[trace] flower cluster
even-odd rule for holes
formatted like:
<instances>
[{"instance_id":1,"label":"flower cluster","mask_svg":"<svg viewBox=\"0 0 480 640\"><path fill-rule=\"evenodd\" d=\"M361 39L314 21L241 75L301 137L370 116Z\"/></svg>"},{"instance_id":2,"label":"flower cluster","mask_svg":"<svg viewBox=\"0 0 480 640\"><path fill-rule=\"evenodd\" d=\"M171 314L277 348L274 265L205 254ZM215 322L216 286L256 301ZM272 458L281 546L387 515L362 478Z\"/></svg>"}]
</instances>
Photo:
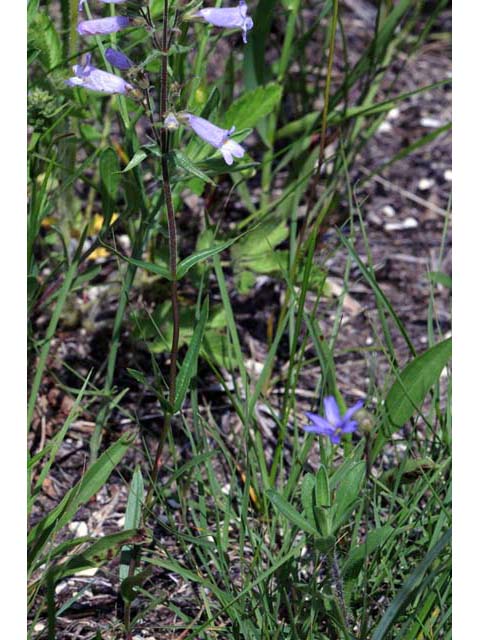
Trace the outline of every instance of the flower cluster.
<instances>
[{"instance_id":1,"label":"flower cluster","mask_svg":"<svg viewBox=\"0 0 480 640\"><path fill-rule=\"evenodd\" d=\"M189 113L178 114L178 119L172 112L164 118L164 128L171 130L178 128L179 122L189 127L203 140L220 151L226 163L231 166L234 158L243 158L245 151L242 146L230 138L235 131L234 126L229 129L223 129L203 118ZM68 86L79 87L108 94L127 94L135 90L134 74L129 73L128 78L133 84L116 75L99 69L91 64L91 57L88 53L85 64L74 65L73 70L75 75L66 81ZM245 0L239 0L238 6L230 8L202 8L189 15L184 16L184 20L194 20L210 24L217 27L241 30L243 42L247 43L247 32L253 28L253 20L248 15L248 9ZM120 31L128 27L138 24L135 19L122 15L84 20L78 22L77 31L81 36L106 35ZM108 47L104 53L107 60L114 68L129 72L136 66L123 52ZM105 4L125 4L128 0L100 0ZM85 0L79 0L78 10L82 11ZM141 83L137 82L141 89L146 89Z\"/></svg>"}]
</instances>

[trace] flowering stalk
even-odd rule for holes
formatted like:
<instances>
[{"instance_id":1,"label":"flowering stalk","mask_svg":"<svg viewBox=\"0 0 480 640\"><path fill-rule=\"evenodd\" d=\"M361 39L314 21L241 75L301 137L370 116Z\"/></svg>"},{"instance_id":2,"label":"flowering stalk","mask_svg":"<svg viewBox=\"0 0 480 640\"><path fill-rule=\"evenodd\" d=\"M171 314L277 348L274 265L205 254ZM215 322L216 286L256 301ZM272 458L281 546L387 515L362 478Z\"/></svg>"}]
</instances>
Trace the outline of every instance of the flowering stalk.
<instances>
[{"instance_id":1,"label":"flowering stalk","mask_svg":"<svg viewBox=\"0 0 480 640\"><path fill-rule=\"evenodd\" d=\"M180 328L178 297L177 262L177 236L174 211L172 199L168 163L168 152L169 134L166 128L162 127L160 134L161 150L162 183L166 208L169 242L169 262L171 281L171 294L173 329L170 360L169 383L169 403L172 408L175 402L177 366ZM168 51L169 47L168 28L168 0L164 0L164 8L162 38L162 57L160 95L160 118L163 123L167 113L168 95ZM171 427L171 413L167 411L158 444L152 471L151 484L147 498L147 508L152 496L153 490L162 462L162 454L168 433Z\"/></svg>"}]
</instances>

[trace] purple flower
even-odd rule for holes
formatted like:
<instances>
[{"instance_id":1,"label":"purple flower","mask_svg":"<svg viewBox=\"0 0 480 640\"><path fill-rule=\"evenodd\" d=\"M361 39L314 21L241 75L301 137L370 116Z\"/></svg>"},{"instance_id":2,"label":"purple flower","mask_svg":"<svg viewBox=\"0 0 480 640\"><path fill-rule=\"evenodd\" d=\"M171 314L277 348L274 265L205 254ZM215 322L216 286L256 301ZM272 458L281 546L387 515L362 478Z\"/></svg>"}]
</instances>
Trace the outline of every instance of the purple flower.
<instances>
[{"instance_id":1,"label":"purple flower","mask_svg":"<svg viewBox=\"0 0 480 640\"><path fill-rule=\"evenodd\" d=\"M186 113L184 116L190 126L197 135L205 141L220 150L224 158L225 162L229 165L233 164L233 157L242 158L245 152L242 146L229 138L236 131L234 126L228 130L223 129L211 123L207 120L191 114Z\"/></svg>"},{"instance_id":2,"label":"purple flower","mask_svg":"<svg viewBox=\"0 0 480 640\"><path fill-rule=\"evenodd\" d=\"M206 8L200 10L193 16L201 18L208 23L218 27L231 28L241 28L243 32L243 42L247 44L247 31L253 28L253 20L247 14L248 9L245 0L240 0L238 7L234 8Z\"/></svg>"},{"instance_id":3,"label":"purple flower","mask_svg":"<svg viewBox=\"0 0 480 640\"><path fill-rule=\"evenodd\" d=\"M306 415L310 420L312 424L304 427L305 431L321 435L325 435L329 437L332 443L338 444L343 434L351 433L357 429L357 422L351 419L355 413L361 409L363 405L363 401L358 402L345 412L343 416L340 415L340 411L337 402L333 396L328 396L324 398L324 409L325 417L320 416L306 411Z\"/></svg>"},{"instance_id":4,"label":"purple flower","mask_svg":"<svg viewBox=\"0 0 480 640\"><path fill-rule=\"evenodd\" d=\"M113 33L122 30L130 25L130 18L123 16L113 16L115 17L110 17L81 21L77 27L77 31L81 36L96 35L101 35Z\"/></svg>"},{"instance_id":5,"label":"purple flower","mask_svg":"<svg viewBox=\"0 0 480 640\"><path fill-rule=\"evenodd\" d=\"M121 3L125 2L127 0L101 0L101 2L106 3L118 4ZM78 9L78 11L82 11L83 7L84 4L86 0L79 0Z\"/></svg>"},{"instance_id":6,"label":"purple flower","mask_svg":"<svg viewBox=\"0 0 480 640\"><path fill-rule=\"evenodd\" d=\"M83 88L110 94L125 94L134 88L119 76L100 70L90 64L91 57L89 53L86 57L86 65L75 65L73 69L75 76L65 81L67 85L73 87L79 86Z\"/></svg>"},{"instance_id":7,"label":"purple flower","mask_svg":"<svg viewBox=\"0 0 480 640\"><path fill-rule=\"evenodd\" d=\"M127 56L120 51L115 50L111 48L107 48L105 51L105 56L109 63L113 66L121 70L127 70L131 68L134 64Z\"/></svg>"}]
</instances>

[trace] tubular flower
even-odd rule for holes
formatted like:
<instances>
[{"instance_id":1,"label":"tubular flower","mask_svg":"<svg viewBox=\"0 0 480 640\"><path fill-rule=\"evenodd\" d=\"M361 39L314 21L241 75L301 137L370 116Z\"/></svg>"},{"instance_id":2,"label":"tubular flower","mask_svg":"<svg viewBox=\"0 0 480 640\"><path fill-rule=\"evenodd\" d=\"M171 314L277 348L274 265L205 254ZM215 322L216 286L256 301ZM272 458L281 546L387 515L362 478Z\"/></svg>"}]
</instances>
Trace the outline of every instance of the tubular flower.
<instances>
[{"instance_id":1,"label":"tubular flower","mask_svg":"<svg viewBox=\"0 0 480 640\"><path fill-rule=\"evenodd\" d=\"M111 4L118 4L123 3L127 0L101 0L101 2ZM78 11L82 11L83 7L84 4L86 0L79 0L78 9Z\"/></svg>"},{"instance_id":2,"label":"tubular flower","mask_svg":"<svg viewBox=\"0 0 480 640\"><path fill-rule=\"evenodd\" d=\"M113 66L121 70L125 71L129 69L134 66L134 63L124 54L120 51L109 48L105 49L105 56L109 63Z\"/></svg>"},{"instance_id":3,"label":"tubular flower","mask_svg":"<svg viewBox=\"0 0 480 640\"><path fill-rule=\"evenodd\" d=\"M86 58L86 65L75 65L73 68L75 75L66 81L67 85L73 87L79 86L90 90L97 91L109 94L125 94L134 88L119 76L103 71L91 65L90 62L91 57L89 53Z\"/></svg>"},{"instance_id":4,"label":"tubular flower","mask_svg":"<svg viewBox=\"0 0 480 640\"><path fill-rule=\"evenodd\" d=\"M242 33L243 42L247 44L247 31L253 28L253 20L247 14L248 9L245 0L240 0L239 5L235 8L207 8L199 10L194 16L200 18L207 23L211 24L218 27L231 28L238 28L242 29Z\"/></svg>"},{"instance_id":5,"label":"tubular flower","mask_svg":"<svg viewBox=\"0 0 480 640\"><path fill-rule=\"evenodd\" d=\"M77 27L77 31L81 36L98 35L102 35L117 32L129 26L131 22L129 18L124 16L113 16L115 17L110 17L81 21Z\"/></svg>"},{"instance_id":6,"label":"tubular flower","mask_svg":"<svg viewBox=\"0 0 480 640\"><path fill-rule=\"evenodd\" d=\"M220 150L227 165L233 165L233 157L242 158L245 152L242 146L229 138L236 131L234 126L228 130L223 129L211 123L207 120L197 116L188 113L183 115L189 125L198 136L208 143Z\"/></svg>"},{"instance_id":7,"label":"tubular flower","mask_svg":"<svg viewBox=\"0 0 480 640\"><path fill-rule=\"evenodd\" d=\"M343 434L352 433L357 429L357 421L352 420L353 415L362 408L364 402L360 401L348 409L342 417L337 402L333 396L328 396L324 398L324 417L308 412L306 414L312 424L304 427L305 431L321 435L328 436L333 444L338 444Z\"/></svg>"}]
</instances>

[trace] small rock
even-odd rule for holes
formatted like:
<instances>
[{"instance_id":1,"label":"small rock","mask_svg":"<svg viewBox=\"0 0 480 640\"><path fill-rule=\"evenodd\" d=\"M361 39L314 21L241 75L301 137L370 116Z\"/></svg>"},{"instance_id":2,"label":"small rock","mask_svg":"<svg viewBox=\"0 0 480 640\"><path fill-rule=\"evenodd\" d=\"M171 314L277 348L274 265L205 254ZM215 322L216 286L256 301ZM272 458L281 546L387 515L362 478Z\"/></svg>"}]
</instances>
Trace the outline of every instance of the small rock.
<instances>
[{"instance_id":1,"label":"small rock","mask_svg":"<svg viewBox=\"0 0 480 640\"><path fill-rule=\"evenodd\" d=\"M39 622L35 624L34 629L35 632L39 632L43 631L46 627L47 626L43 623Z\"/></svg>"},{"instance_id":2,"label":"small rock","mask_svg":"<svg viewBox=\"0 0 480 640\"><path fill-rule=\"evenodd\" d=\"M407 217L405 220L397 222L387 223L385 224L384 229L387 231L399 231L403 230L412 229L418 227L418 222L415 218L411 217Z\"/></svg>"},{"instance_id":3,"label":"small rock","mask_svg":"<svg viewBox=\"0 0 480 640\"><path fill-rule=\"evenodd\" d=\"M452 180L452 171L449 169L444 172L443 176L445 180L451 182Z\"/></svg>"},{"instance_id":4,"label":"small rock","mask_svg":"<svg viewBox=\"0 0 480 640\"><path fill-rule=\"evenodd\" d=\"M368 336L365 341L365 343L367 346L371 346L373 343L373 338L370 336Z\"/></svg>"},{"instance_id":5,"label":"small rock","mask_svg":"<svg viewBox=\"0 0 480 640\"><path fill-rule=\"evenodd\" d=\"M396 107L394 107L388 112L387 117L389 120L393 120L398 119L398 118L400 115L400 109Z\"/></svg>"},{"instance_id":6,"label":"small rock","mask_svg":"<svg viewBox=\"0 0 480 640\"><path fill-rule=\"evenodd\" d=\"M440 127L443 123L439 120L431 117L422 117L420 121L421 126L425 127L426 128L436 128Z\"/></svg>"},{"instance_id":7,"label":"small rock","mask_svg":"<svg viewBox=\"0 0 480 640\"><path fill-rule=\"evenodd\" d=\"M385 205L382 209L382 213L387 217L391 218L395 216L396 212L394 208L390 205Z\"/></svg>"},{"instance_id":8,"label":"small rock","mask_svg":"<svg viewBox=\"0 0 480 640\"><path fill-rule=\"evenodd\" d=\"M69 522L68 528L78 537L84 537L88 535L88 528L86 523L82 521L76 522L78 521L74 521L70 523Z\"/></svg>"},{"instance_id":9,"label":"small rock","mask_svg":"<svg viewBox=\"0 0 480 640\"><path fill-rule=\"evenodd\" d=\"M430 189L434 184L434 180L430 178L423 178L419 181L418 185L418 189L422 191L426 191Z\"/></svg>"},{"instance_id":10,"label":"small rock","mask_svg":"<svg viewBox=\"0 0 480 640\"><path fill-rule=\"evenodd\" d=\"M379 125L378 130L381 133L390 133L393 129L392 125L387 121L384 121Z\"/></svg>"}]
</instances>

